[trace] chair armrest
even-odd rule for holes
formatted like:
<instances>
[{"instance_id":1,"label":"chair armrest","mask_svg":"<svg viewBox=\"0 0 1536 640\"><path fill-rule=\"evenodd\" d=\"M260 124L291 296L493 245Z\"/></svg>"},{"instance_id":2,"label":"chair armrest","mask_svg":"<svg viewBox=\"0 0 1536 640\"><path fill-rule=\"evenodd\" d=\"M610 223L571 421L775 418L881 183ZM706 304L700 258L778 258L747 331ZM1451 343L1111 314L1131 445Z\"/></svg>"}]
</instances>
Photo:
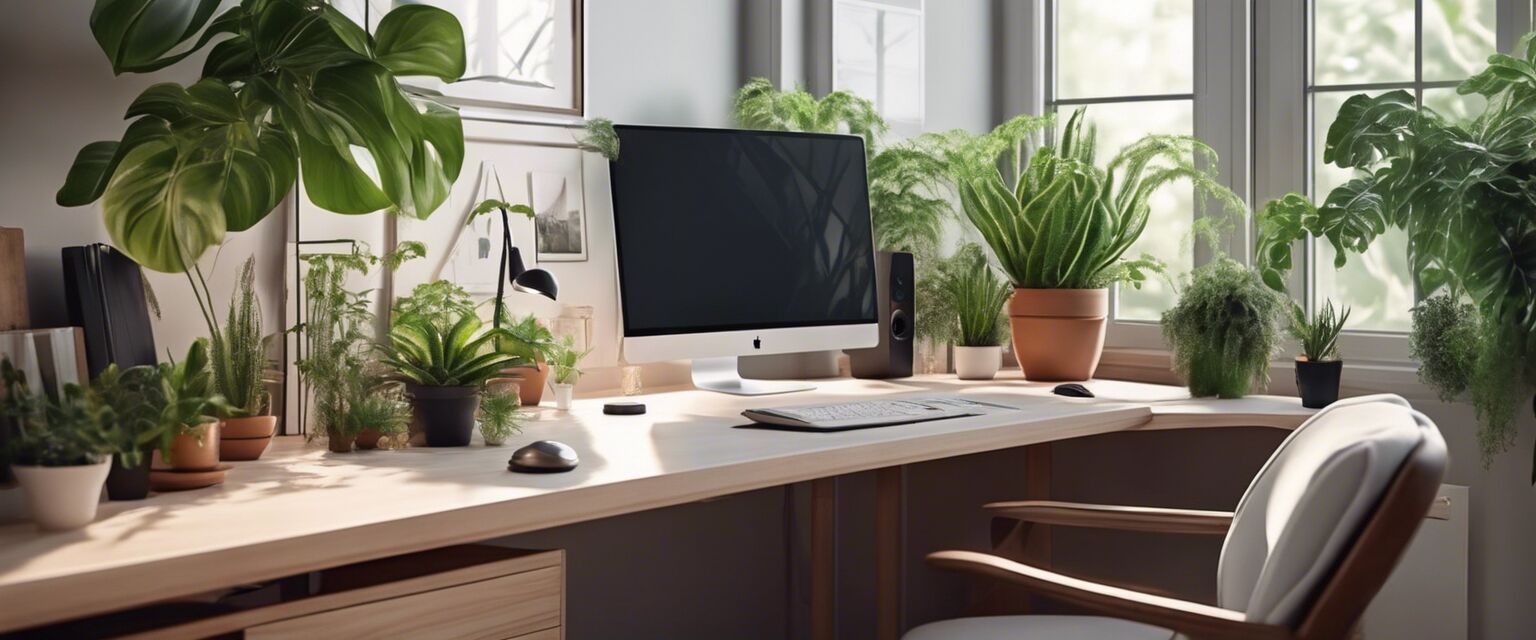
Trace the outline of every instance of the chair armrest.
<instances>
[{"instance_id":1,"label":"chair armrest","mask_svg":"<svg viewBox=\"0 0 1536 640\"><path fill-rule=\"evenodd\" d=\"M1153 532L1225 535L1229 530L1234 514L1229 512L1092 504L1039 500L989 503L983 507L993 516L1044 524Z\"/></svg>"},{"instance_id":2,"label":"chair armrest","mask_svg":"<svg viewBox=\"0 0 1536 640\"><path fill-rule=\"evenodd\" d=\"M1061 574L987 554L967 551L940 551L927 556L929 563L942 568L959 570L1003 580L1042 595L1107 615L1167 628L1199 638L1277 640L1293 638L1291 631L1283 627L1246 621L1243 612L1110 586Z\"/></svg>"}]
</instances>

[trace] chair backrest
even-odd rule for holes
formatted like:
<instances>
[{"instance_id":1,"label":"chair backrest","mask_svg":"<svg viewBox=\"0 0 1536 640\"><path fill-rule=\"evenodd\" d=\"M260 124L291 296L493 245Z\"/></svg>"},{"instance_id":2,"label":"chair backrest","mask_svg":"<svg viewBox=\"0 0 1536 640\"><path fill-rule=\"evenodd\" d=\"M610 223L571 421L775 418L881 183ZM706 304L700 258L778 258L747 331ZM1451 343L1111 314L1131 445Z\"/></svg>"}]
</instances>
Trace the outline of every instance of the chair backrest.
<instances>
[{"instance_id":1,"label":"chair backrest","mask_svg":"<svg viewBox=\"0 0 1536 640\"><path fill-rule=\"evenodd\" d=\"M1398 396L1380 395L1340 401L1315 415L1290 435L1262 468L1239 503L1222 551L1218 575L1218 602L1223 607L1246 612L1248 620L1294 628L1302 637L1344 637L1390 574L1434 499L1446 464L1445 446L1435 425Z\"/></svg>"}]
</instances>

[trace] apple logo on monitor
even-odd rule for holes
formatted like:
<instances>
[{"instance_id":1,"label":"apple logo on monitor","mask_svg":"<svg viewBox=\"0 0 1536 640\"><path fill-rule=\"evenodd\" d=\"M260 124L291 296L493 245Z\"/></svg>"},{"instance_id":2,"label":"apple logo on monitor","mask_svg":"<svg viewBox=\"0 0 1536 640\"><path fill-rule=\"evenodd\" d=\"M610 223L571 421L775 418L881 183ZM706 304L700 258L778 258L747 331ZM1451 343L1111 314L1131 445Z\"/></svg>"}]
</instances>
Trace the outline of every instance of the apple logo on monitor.
<instances>
[{"instance_id":1,"label":"apple logo on monitor","mask_svg":"<svg viewBox=\"0 0 1536 640\"><path fill-rule=\"evenodd\" d=\"M761 346L761 340L759 336L753 340L753 348L756 350L760 350Z\"/></svg>"}]
</instances>

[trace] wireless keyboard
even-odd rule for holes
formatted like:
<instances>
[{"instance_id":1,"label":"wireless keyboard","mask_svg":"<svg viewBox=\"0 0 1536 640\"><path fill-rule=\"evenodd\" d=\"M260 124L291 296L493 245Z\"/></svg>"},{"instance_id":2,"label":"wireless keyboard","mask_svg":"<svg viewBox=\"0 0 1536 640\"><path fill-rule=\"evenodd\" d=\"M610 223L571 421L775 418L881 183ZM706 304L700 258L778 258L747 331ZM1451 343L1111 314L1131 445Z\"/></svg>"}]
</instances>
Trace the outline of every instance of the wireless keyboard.
<instances>
[{"instance_id":1,"label":"wireless keyboard","mask_svg":"<svg viewBox=\"0 0 1536 640\"><path fill-rule=\"evenodd\" d=\"M742 415L764 426L797 430L832 431L887 426L978 415L1016 409L1008 406L954 397L937 396L928 397L790 406L746 410Z\"/></svg>"}]
</instances>

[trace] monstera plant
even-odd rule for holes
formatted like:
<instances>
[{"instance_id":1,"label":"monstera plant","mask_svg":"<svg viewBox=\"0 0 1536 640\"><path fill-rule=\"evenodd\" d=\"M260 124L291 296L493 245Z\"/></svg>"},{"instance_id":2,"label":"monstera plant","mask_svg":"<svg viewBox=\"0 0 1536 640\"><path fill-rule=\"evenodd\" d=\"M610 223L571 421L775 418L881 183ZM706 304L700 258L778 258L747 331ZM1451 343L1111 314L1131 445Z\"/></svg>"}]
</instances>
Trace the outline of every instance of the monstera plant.
<instances>
[{"instance_id":1,"label":"monstera plant","mask_svg":"<svg viewBox=\"0 0 1536 640\"><path fill-rule=\"evenodd\" d=\"M1444 297L1427 299L1414 314L1414 350L1422 358L1421 377L1449 399L1469 395L1478 415L1484 461L1514 445L1516 409L1536 390L1536 176L1536 51L1530 47L1534 33L1522 39L1516 55L1493 54L1486 69L1457 86L1458 94L1484 97L1488 106L1470 121L1454 121L1418 104L1408 91L1353 96L1344 103L1327 134L1324 161L1356 172L1356 177L1329 193L1320 207L1295 194L1270 203L1260 214L1258 265L1270 287L1283 288L1293 242L1308 235L1327 239L1337 250L1336 264L1343 266L1349 252L1360 252L1392 226L1407 231L1409 265L1417 290ZM1448 357L1422 357L1433 352Z\"/></svg>"},{"instance_id":2,"label":"monstera plant","mask_svg":"<svg viewBox=\"0 0 1536 640\"><path fill-rule=\"evenodd\" d=\"M215 16L221 0L97 0L90 19L92 33L117 74L154 72L208 48L200 80L186 86L166 82L149 87L126 109L129 124L121 140L93 142L81 150L56 197L61 206L81 206L100 200L112 243L146 267L163 272L187 272L207 249L220 243L226 233L247 230L268 215L293 187L301 173L311 202L336 213L359 214L382 210L424 219L445 200L462 164L464 149L461 121L456 109L402 90L396 76L430 76L453 82L464 73L465 59L462 27L449 12L424 5L404 5L385 14L372 35L328 3L317 0L245 0Z\"/></svg>"}]
</instances>

